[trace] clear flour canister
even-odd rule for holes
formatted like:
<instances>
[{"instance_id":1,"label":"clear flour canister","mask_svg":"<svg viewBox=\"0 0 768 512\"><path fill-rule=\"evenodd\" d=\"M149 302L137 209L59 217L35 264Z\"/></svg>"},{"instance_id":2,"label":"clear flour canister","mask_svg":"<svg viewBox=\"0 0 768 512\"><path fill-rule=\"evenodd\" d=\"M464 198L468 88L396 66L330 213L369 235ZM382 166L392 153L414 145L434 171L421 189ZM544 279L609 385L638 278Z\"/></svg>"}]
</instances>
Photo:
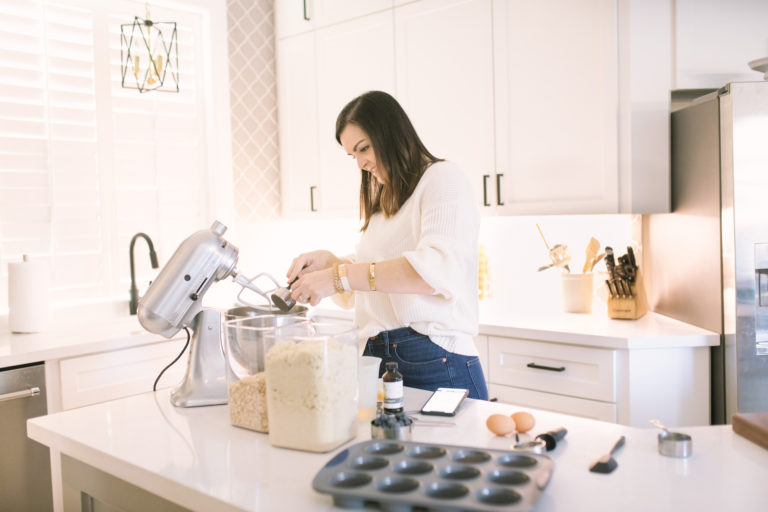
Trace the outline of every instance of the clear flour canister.
<instances>
[{"instance_id":1,"label":"clear flour canister","mask_svg":"<svg viewBox=\"0 0 768 512\"><path fill-rule=\"evenodd\" d=\"M358 346L357 331L351 323L324 323L308 320L280 327L275 331L276 339L266 353L266 377L270 443L274 446L316 452L327 452L354 438L357 432Z\"/></svg>"},{"instance_id":2,"label":"clear flour canister","mask_svg":"<svg viewBox=\"0 0 768 512\"><path fill-rule=\"evenodd\" d=\"M259 314L248 308L237 308L226 313L223 334L227 374L228 406L232 425L264 433L268 432L269 426L266 393L266 378L265 371L266 353L275 341L275 331L278 327L292 323L304 318L297 315Z\"/></svg>"}]
</instances>

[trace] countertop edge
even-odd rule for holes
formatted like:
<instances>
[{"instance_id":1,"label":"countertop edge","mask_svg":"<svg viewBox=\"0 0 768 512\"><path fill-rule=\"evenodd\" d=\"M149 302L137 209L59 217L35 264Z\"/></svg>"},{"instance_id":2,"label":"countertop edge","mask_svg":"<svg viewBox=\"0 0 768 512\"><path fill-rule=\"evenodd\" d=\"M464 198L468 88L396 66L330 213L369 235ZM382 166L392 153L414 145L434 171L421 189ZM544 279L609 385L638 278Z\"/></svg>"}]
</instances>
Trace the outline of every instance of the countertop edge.
<instances>
[{"instance_id":1,"label":"countertop edge","mask_svg":"<svg viewBox=\"0 0 768 512\"><path fill-rule=\"evenodd\" d=\"M720 345L720 335L714 332L694 333L683 335L656 335L644 336L640 335L622 336L614 336L589 333L569 332L494 324L480 324L478 334L482 335L529 339L529 340L612 349L649 349L672 348L690 348L716 346Z\"/></svg>"},{"instance_id":2,"label":"countertop edge","mask_svg":"<svg viewBox=\"0 0 768 512\"><path fill-rule=\"evenodd\" d=\"M596 313L588 315L552 314L553 323L561 322L588 323L595 321L602 325L597 328L590 326L590 329L568 330L530 326L539 319L529 320L527 325L515 325L516 320L501 321L496 318L490 320L481 313L478 329L478 335L507 337L611 349L646 349L707 347L720 345L720 337L718 333L706 330L657 313L650 312L644 317L637 320L613 320ZM353 311L332 307L319 306L312 311L316 315L348 320L353 318ZM613 326L628 334L611 335L595 332L596 329L609 330ZM669 327L669 332L651 332L665 327ZM657 324L650 328L645 325L649 323Z\"/></svg>"},{"instance_id":3,"label":"countertop edge","mask_svg":"<svg viewBox=\"0 0 768 512\"><path fill-rule=\"evenodd\" d=\"M61 360L93 354L102 353L165 342L178 339L184 339L185 334L167 339L151 333L124 333L114 336L107 335L101 339L70 344L17 354L5 355L0 355L0 368L4 368L49 361Z\"/></svg>"},{"instance_id":4,"label":"countertop edge","mask_svg":"<svg viewBox=\"0 0 768 512\"><path fill-rule=\"evenodd\" d=\"M198 491L146 468L134 465L107 452L93 448L59 433L45 424L51 416L41 416L27 420L27 436L31 439L56 450L63 454L143 489L164 499L191 510L226 510L239 511L242 510L212 496Z\"/></svg>"},{"instance_id":5,"label":"countertop edge","mask_svg":"<svg viewBox=\"0 0 768 512\"><path fill-rule=\"evenodd\" d=\"M648 349L699 348L720 345L720 335L653 312L638 320L611 320L600 314L584 315L550 314L525 317L519 314L509 316L499 315L497 310L495 315L481 313L478 335L525 339L537 341L611 349ZM184 331L169 339L142 330L134 317L70 327L57 331L53 330L34 334L17 334L3 333L0 337L0 368L4 368L39 362L64 359L95 353L112 351L184 338ZM353 314L351 310L343 310L327 304L313 309L313 315L339 319L352 320ZM39 349L19 350L3 355L3 349L14 344L22 345L26 343L41 345ZM52 342L48 339L57 337L64 339Z\"/></svg>"}]
</instances>

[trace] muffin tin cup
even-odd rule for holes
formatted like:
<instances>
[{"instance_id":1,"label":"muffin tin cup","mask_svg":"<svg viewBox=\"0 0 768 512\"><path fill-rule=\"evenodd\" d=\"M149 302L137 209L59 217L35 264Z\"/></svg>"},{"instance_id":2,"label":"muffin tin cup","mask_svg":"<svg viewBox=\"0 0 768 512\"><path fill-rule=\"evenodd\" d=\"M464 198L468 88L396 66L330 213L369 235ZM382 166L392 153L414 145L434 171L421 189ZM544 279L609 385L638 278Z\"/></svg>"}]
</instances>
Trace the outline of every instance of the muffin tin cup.
<instances>
[{"instance_id":1,"label":"muffin tin cup","mask_svg":"<svg viewBox=\"0 0 768 512\"><path fill-rule=\"evenodd\" d=\"M396 439L374 439L352 445L338 453L318 472L313 481L313 488L318 492L331 495L336 506L352 509L376 505L382 510L393 512L408 512L425 509L451 511L489 511L493 510L520 511L533 509L550 479L554 466L552 459L545 455L483 448L425 443Z\"/></svg>"}]
</instances>

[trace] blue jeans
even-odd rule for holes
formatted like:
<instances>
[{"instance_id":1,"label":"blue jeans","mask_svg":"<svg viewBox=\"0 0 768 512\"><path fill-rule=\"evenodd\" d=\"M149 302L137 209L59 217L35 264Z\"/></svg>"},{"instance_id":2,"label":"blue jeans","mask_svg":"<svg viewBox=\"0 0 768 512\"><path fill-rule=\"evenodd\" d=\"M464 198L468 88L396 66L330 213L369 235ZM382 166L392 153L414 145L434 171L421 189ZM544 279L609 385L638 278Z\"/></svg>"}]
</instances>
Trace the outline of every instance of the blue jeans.
<instances>
[{"instance_id":1,"label":"blue jeans","mask_svg":"<svg viewBox=\"0 0 768 512\"><path fill-rule=\"evenodd\" d=\"M478 356L465 356L449 352L432 342L427 335L420 334L411 328L407 327L382 332L368 339L363 355L378 357L382 358L379 374L384 374L386 362L397 362L399 371L403 376L404 386L433 391L440 387L462 388L469 389L469 398L488 400L488 392L485 379Z\"/></svg>"}]
</instances>

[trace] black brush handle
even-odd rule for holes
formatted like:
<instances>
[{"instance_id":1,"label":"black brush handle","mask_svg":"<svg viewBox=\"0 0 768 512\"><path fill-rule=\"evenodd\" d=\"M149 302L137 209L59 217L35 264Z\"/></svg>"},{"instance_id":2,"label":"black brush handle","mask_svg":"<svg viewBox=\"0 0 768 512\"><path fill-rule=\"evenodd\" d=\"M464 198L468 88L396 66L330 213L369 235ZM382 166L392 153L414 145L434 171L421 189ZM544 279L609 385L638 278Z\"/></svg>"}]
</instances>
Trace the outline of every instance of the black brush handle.
<instances>
[{"instance_id":1,"label":"black brush handle","mask_svg":"<svg viewBox=\"0 0 768 512\"><path fill-rule=\"evenodd\" d=\"M558 441L562 440L567 433L567 429L563 427L560 427L541 434L537 435L535 439L544 441L546 446L547 451L553 450L556 446Z\"/></svg>"}]
</instances>

